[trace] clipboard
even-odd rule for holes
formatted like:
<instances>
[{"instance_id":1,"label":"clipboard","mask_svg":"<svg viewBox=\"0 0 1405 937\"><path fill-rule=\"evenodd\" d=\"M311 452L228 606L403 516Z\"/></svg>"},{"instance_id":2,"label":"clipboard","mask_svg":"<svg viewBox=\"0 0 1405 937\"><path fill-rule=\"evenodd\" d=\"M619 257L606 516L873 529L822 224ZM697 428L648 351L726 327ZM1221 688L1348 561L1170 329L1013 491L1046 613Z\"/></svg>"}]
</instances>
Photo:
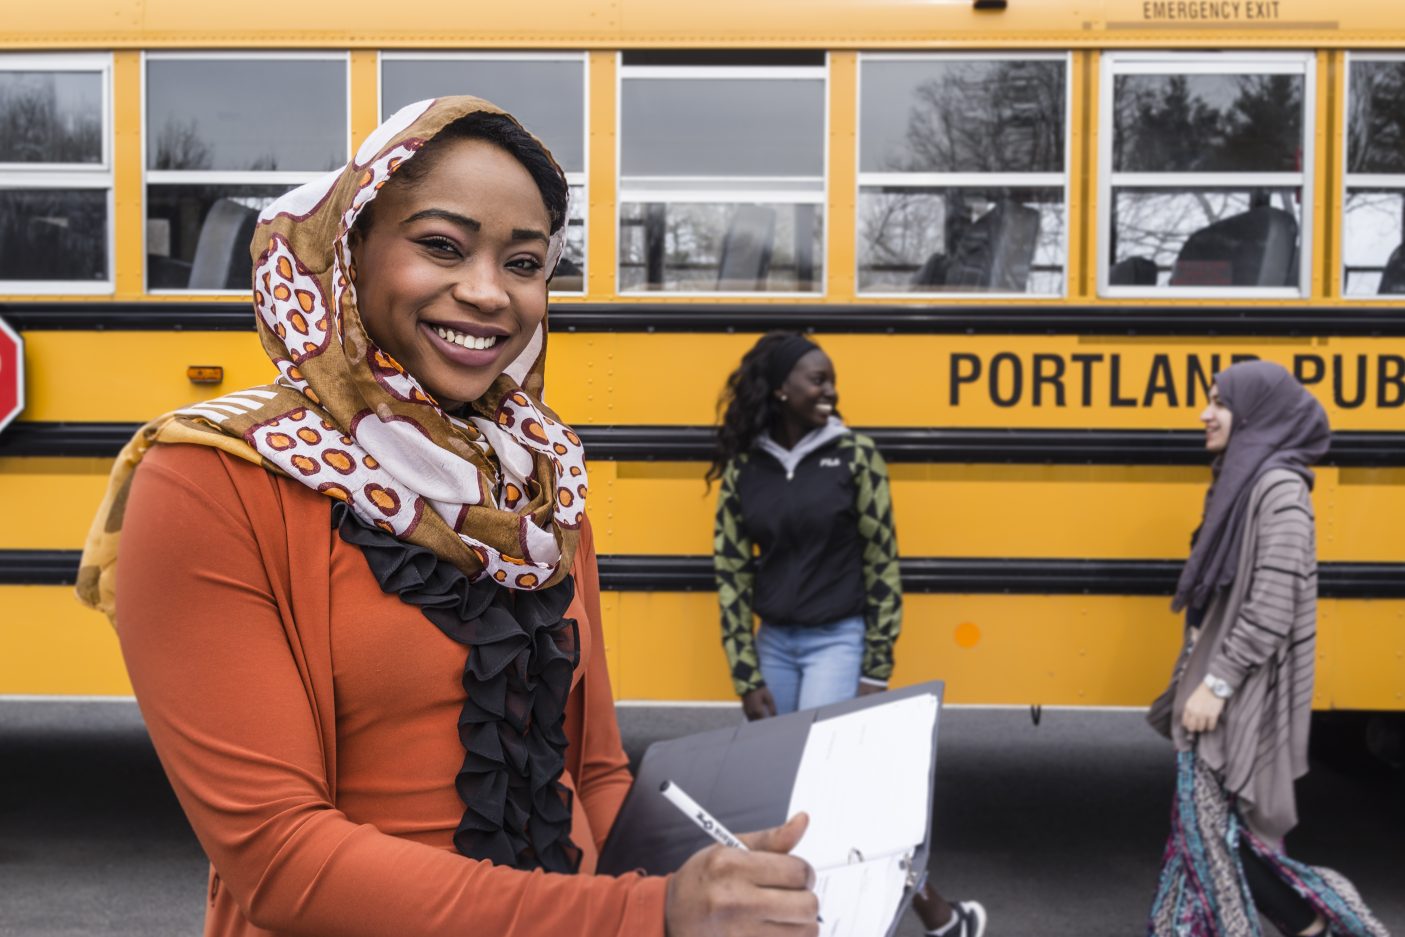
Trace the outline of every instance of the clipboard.
<instances>
[{"instance_id":1,"label":"clipboard","mask_svg":"<svg viewBox=\"0 0 1405 937\"><path fill-rule=\"evenodd\" d=\"M672 779L732 831L742 832L780 825L788 818L792 795L798 788L814 789L813 778L801 779L802 760L808 760L812 773L822 752L806 751L814 729L817 740L859 720L884 720L880 708L908 702L882 712L904 716L930 697L931 731L924 780L914 773L904 781L909 793L922 785L920 840L899 857L903 872L901 899L885 932L868 932L864 937L893 937L904 909L925 879L930 852L937 743L944 683L934 681L808 710L652 744L641 762L639 771L601 852L596 870L601 874L623 874L637 871L657 875L673 873L695 852L711 844L711 839L658 793L661 783ZM865 810L882 813L882 798L853 804L855 822L862 822ZM857 862L869 860L855 848ZM865 714L853 719L831 722L841 717ZM920 772L923 765L913 764L908 771ZM909 731L926 733L916 723ZM891 724L898 732L905 731L899 722Z\"/></svg>"}]
</instances>

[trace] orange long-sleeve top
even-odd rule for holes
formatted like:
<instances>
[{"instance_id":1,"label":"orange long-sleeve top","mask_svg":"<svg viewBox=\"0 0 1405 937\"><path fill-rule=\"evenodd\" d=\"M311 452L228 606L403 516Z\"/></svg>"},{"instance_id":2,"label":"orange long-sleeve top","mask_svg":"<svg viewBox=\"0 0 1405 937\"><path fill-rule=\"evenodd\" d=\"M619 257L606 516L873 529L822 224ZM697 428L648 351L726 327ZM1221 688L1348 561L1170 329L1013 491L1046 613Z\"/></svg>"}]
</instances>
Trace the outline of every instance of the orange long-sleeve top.
<instances>
[{"instance_id":1,"label":"orange long-sleeve top","mask_svg":"<svg viewBox=\"0 0 1405 937\"><path fill-rule=\"evenodd\" d=\"M527 872L465 858L451 842L464 808L452 783L465 755L457 734L466 648L448 638L415 608L381 591L359 548L342 541L330 524L330 500L299 484L206 446L161 445L149 452L134 477L124 519L117 579L117 631L137 698L164 769L211 863L206 937L278 934L324 937L621 935L663 937L665 878L594 876L595 861L631 781L619 736L603 651L595 551L587 523L573 564L577 595L566 614L579 624L580 658L566 712L567 754L563 783L574 792L572 838L585 855L578 876Z\"/></svg>"}]
</instances>

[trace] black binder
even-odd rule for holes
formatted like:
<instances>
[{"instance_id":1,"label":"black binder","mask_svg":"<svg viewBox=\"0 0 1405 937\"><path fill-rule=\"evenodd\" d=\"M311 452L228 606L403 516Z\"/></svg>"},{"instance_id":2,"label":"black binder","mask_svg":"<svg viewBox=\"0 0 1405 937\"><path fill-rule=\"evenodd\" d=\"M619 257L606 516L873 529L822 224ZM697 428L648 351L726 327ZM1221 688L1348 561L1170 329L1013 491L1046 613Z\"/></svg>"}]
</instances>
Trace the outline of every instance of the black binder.
<instances>
[{"instance_id":1,"label":"black binder","mask_svg":"<svg viewBox=\"0 0 1405 937\"><path fill-rule=\"evenodd\" d=\"M912 855L901 908L905 908L924 879L929 857L937 743L944 683L933 681L805 711L651 744L598 860L599 874L622 874L636 870L658 875L674 872L694 853L712 843L712 839L659 793L663 781L673 780L735 834L784 824L804 747L812 725L842 715L925 694L937 699L937 717L933 723L926 806L926 834ZM887 934L894 934L899 921L895 918Z\"/></svg>"}]
</instances>

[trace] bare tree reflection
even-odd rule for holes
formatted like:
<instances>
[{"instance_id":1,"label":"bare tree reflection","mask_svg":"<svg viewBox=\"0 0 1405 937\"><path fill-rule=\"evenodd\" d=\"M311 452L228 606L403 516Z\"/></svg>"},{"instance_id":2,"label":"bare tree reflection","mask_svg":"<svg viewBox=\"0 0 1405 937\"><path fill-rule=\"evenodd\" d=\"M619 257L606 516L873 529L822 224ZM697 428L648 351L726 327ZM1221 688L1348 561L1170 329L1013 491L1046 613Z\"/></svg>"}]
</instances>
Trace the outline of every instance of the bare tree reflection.
<instances>
[{"instance_id":1,"label":"bare tree reflection","mask_svg":"<svg viewBox=\"0 0 1405 937\"><path fill-rule=\"evenodd\" d=\"M60 108L56 78L50 74L21 74L8 77L0 86L0 162L29 163L100 163L102 158L102 122L100 112Z\"/></svg>"},{"instance_id":2,"label":"bare tree reflection","mask_svg":"<svg viewBox=\"0 0 1405 937\"><path fill-rule=\"evenodd\" d=\"M1344 290L1349 295L1375 295L1379 288L1384 270L1392 253L1405 241L1405 191L1351 189L1343 202L1343 269L1345 280Z\"/></svg>"},{"instance_id":3,"label":"bare tree reflection","mask_svg":"<svg viewBox=\"0 0 1405 937\"><path fill-rule=\"evenodd\" d=\"M934 75L919 85L910 106L904 153L887 157L892 172L1057 172L1063 168L1064 136L1064 63L1059 61L960 61L939 64Z\"/></svg>"},{"instance_id":4,"label":"bare tree reflection","mask_svg":"<svg viewBox=\"0 0 1405 937\"><path fill-rule=\"evenodd\" d=\"M212 151L208 143L201 137L197 120L193 118L187 121L168 116L156 136L154 164L151 169L176 171L187 170L209 170L213 164Z\"/></svg>"},{"instance_id":5,"label":"bare tree reflection","mask_svg":"<svg viewBox=\"0 0 1405 937\"><path fill-rule=\"evenodd\" d=\"M1290 172L1300 170L1303 120L1302 77L1297 75L1126 75L1116 78L1114 100L1113 169L1124 172Z\"/></svg>"},{"instance_id":6,"label":"bare tree reflection","mask_svg":"<svg viewBox=\"0 0 1405 937\"><path fill-rule=\"evenodd\" d=\"M945 251L947 247L945 232L946 208L949 193L928 189L885 189L863 194L860 205L860 242L863 253L862 264L865 271L890 270L905 275L915 272L927 255L935 251ZM870 274L863 285L874 286L886 278L873 278Z\"/></svg>"},{"instance_id":7,"label":"bare tree reflection","mask_svg":"<svg viewBox=\"0 0 1405 937\"><path fill-rule=\"evenodd\" d=\"M1405 62L1356 61L1351 66L1348 125L1347 172L1372 173L1405 173Z\"/></svg>"},{"instance_id":8,"label":"bare tree reflection","mask_svg":"<svg viewBox=\"0 0 1405 937\"><path fill-rule=\"evenodd\" d=\"M156 137L153 169L175 171L200 171L214 168L214 149L211 143L203 134L197 117L184 120L168 115ZM242 171L279 171L278 156L270 149L248 160Z\"/></svg>"}]
</instances>

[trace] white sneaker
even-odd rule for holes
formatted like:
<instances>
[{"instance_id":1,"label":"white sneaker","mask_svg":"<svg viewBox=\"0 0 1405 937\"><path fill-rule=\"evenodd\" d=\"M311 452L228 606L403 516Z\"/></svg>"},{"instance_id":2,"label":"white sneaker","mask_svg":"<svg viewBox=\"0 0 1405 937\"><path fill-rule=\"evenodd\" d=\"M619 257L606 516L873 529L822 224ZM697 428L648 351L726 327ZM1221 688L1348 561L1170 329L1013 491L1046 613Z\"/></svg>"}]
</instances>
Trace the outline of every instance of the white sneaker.
<instances>
[{"instance_id":1,"label":"white sneaker","mask_svg":"<svg viewBox=\"0 0 1405 937\"><path fill-rule=\"evenodd\" d=\"M983 937L987 921L987 915L983 906L978 901L965 901L951 904L956 920L948 923L944 929L926 931L928 935L940 933L942 937Z\"/></svg>"}]
</instances>

